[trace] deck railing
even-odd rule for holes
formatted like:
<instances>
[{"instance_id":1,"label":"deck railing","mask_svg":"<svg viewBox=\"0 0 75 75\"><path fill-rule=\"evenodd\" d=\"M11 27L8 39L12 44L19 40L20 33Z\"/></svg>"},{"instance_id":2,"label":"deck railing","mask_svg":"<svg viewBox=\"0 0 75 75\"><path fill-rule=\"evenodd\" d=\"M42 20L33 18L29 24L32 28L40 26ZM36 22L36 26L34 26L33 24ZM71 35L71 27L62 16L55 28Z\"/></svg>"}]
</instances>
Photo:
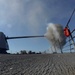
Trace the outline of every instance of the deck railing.
<instances>
[{"instance_id":1,"label":"deck railing","mask_svg":"<svg viewBox=\"0 0 75 75\"><path fill-rule=\"evenodd\" d=\"M75 28L71 33L72 37L71 39L70 35L67 39L69 40L66 41L66 45L63 47L62 51L65 52L65 51L68 52L72 52L70 53L75 52L75 40L74 42L75 36L72 35L75 31Z\"/></svg>"}]
</instances>

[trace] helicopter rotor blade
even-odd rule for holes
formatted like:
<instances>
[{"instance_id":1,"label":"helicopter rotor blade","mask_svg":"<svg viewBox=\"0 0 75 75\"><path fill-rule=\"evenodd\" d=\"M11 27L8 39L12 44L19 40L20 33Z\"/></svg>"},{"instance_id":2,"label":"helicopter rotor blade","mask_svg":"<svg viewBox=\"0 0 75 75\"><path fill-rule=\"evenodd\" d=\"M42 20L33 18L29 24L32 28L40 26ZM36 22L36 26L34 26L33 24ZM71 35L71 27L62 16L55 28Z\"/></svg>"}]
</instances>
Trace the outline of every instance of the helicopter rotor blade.
<instances>
[{"instance_id":1,"label":"helicopter rotor blade","mask_svg":"<svg viewBox=\"0 0 75 75\"><path fill-rule=\"evenodd\" d=\"M69 24L75 11L75 9L74 9L66 25L67 28Z\"/></svg>"}]
</instances>

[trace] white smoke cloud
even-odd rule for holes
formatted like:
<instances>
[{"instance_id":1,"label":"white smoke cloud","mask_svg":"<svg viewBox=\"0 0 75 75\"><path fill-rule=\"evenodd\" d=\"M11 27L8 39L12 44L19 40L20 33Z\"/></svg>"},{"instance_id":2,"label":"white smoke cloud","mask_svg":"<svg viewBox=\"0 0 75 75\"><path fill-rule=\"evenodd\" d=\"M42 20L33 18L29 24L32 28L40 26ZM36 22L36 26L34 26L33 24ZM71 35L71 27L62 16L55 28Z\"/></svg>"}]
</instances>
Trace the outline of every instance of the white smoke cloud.
<instances>
[{"instance_id":1,"label":"white smoke cloud","mask_svg":"<svg viewBox=\"0 0 75 75\"><path fill-rule=\"evenodd\" d=\"M0 23L2 23L2 25L7 25L7 27L9 27L8 24L11 23L15 19L15 17L19 16L20 13L21 13L20 11L21 11L21 9L22 7L21 6L22 4L20 3L20 0L0 0ZM1 24L0 25L1 25Z\"/></svg>"},{"instance_id":2,"label":"white smoke cloud","mask_svg":"<svg viewBox=\"0 0 75 75\"><path fill-rule=\"evenodd\" d=\"M9 28L10 28L8 24L13 25L10 27L19 27L20 24L20 27L24 25L24 26L28 28L33 32L38 32L41 25L43 26L41 27L45 26L46 22L48 21L48 22L54 18L58 17L56 18L64 17L66 16L62 13L65 12L64 13L66 12L62 10L61 7L62 3L59 8L59 5L55 5L55 2L59 0L51 0L53 1L47 0L47 1L49 4L51 6L47 6L48 4L45 4L47 3L43 0L0 0L0 26L4 26L3 25L8 27ZM62 14L62 17L61 15Z\"/></svg>"},{"instance_id":3,"label":"white smoke cloud","mask_svg":"<svg viewBox=\"0 0 75 75\"><path fill-rule=\"evenodd\" d=\"M35 32L39 30L39 26L42 24L44 24L46 19L47 19L48 16L45 11L44 7L45 7L42 2L42 1L35 0L37 1L33 0L24 0L26 1L22 0L0 0L0 26L4 26L3 25L8 27L9 28L10 28L8 24L11 24L13 28L13 26L15 26L15 23L19 23L19 25L22 25L20 26L24 25L30 29L32 29L30 30L34 32L34 28L35 30ZM16 25L19 26L17 24Z\"/></svg>"},{"instance_id":4,"label":"white smoke cloud","mask_svg":"<svg viewBox=\"0 0 75 75\"><path fill-rule=\"evenodd\" d=\"M31 6L28 10L26 14L27 20L26 20L29 28L30 26L32 29L32 31L34 31L33 28L35 28L37 32L38 32L41 25L42 25L42 26L46 24L46 20L48 19L48 15L47 13L46 15L47 11L45 11L44 7L45 9L45 5L40 1L36 0L37 1L34 1L28 5Z\"/></svg>"},{"instance_id":5,"label":"white smoke cloud","mask_svg":"<svg viewBox=\"0 0 75 75\"><path fill-rule=\"evenodd\" d=\"M45 36L51 43L53 47L57 50L63 48L63 47L66 43L66 38L63 32L63 27L59 24L57 24L49 23L47 28L47 32L46 32Z\"/></svg>"}]
</instances>

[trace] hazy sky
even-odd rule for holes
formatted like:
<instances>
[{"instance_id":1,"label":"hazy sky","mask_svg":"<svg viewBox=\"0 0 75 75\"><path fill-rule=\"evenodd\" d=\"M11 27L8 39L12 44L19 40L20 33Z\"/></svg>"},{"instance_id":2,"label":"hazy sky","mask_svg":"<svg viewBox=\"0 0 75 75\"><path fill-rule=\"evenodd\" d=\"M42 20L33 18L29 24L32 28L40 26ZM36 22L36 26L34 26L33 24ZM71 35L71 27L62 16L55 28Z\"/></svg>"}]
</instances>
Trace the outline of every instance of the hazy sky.
<instances>
[{"instance_id":1,"label":"hazy sky","mask_svg":"<svg viewBox=\"0 0 75 75\"><path fill-rule=\"evenodd\" d=\"M46 28L48 23L51 23L62 24L63 28L65 26L72 12L75 7L75 0L0 0L0 31L4 32L6 36L15 36L32 35L42 35L46 33ZM7 52L17 52L21 50L30 50L38 52L39 51L43 51L49 49L50 45L47 39L45 38L32 38L30 39L22 39L8 40L10 50ZM74 26L75 28L75 13L72 19L72 20L69 25L72 30Z\"/></svg>"}]
</instances>

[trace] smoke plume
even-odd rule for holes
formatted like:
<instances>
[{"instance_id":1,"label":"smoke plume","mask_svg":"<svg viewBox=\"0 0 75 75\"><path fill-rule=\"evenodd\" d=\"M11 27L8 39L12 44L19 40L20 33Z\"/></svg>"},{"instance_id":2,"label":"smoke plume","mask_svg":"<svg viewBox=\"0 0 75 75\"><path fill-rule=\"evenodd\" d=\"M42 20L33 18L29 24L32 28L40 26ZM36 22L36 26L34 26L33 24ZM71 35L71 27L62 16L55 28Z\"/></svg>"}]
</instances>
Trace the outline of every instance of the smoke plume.
<instances>
[{"instance_id":1,"label":"smoke plume","mask_svg":"<svg viewBox=\"0 0 75 75\"><path fill-rule=\"evenodd\" d=\"M62 49L63 47L66 43L66 38L63 32L63 27L59 24L57 24L49 23L47 29L47 33L46 31L45 37L49 40L52 45L52 47L53 45L55 49L56 47L56 51L58 49Z\"/></svg>"}]
</instances>

